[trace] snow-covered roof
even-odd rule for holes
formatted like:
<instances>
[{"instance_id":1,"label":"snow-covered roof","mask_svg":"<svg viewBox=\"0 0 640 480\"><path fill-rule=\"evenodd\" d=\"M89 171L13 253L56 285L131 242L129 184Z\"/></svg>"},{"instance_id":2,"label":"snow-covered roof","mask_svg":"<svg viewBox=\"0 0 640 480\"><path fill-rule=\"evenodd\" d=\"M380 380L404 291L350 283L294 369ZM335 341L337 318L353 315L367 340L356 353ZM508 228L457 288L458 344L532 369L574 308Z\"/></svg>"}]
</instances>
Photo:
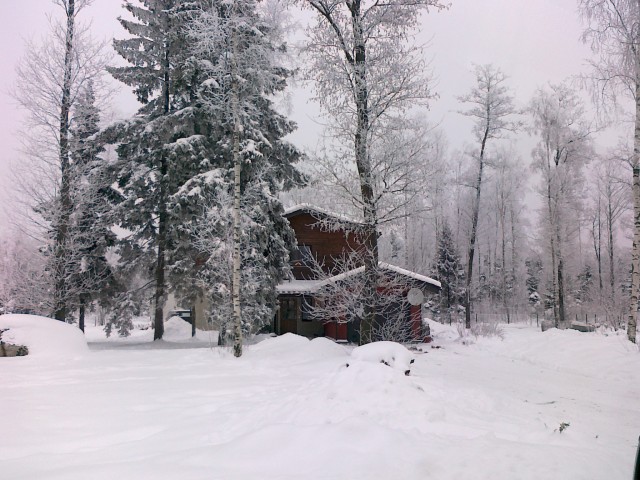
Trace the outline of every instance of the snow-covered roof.
<instances>
[{"instance_id":1,"label":"snow-covered roof","mask_svg":"<svg viewBox=\"0 0 640 480\"><path fill-rule=\"evenodd\" d=\"M291 216L297 213L302 212L310 213L313 217L326 217L334 219L342 223L346 223L358 225L363 225L362 222L343 214L339 214L308 203L302 203L285 209L284 214L285 217Z\"/></svg>"},{"instance_id":2,"label":"snow-covered roof","mask_svg":"<svg viewBox=\"0 0 640 480\"><path fill-rule=\"evenodd\" d=\"M303 280L291 279L283 282L276 286L276 290L278 294L299 294L312 293L316 291L318 287L322 282L318 280Z\"/></svg>"},{"instance_id":3,"label":"snow-covered roof","mask_svg":"<svg viewBox=\"0 0 640 480\"><path fill-rule=\"evenodd\" d=\"M321 280L291 280L283 282L276 287L279 294L297 294L314 293L320 288L329 284L341 281L364 272L364 266L362 266L334 276ZM379 262L379 268L394 272L400 275L408 277L416 280L425 283L441 288L441 283L435 279L383 262Z\"/></svg>"},{"instance_id":4,"label":"snow-covered roof","mask_svg":"<svg viewBox=\"0 0 640 480\"><path fill-rule=\"evenodd\" d=\"M430 277L425 276L390 264L382 262L378 263L381 268L393 271L399 274L407 276L413 278L422 282L431 284L440 288L442 283Z\"/></svg>"},{"instance_id":5,"label":"snow-covered roof","mask_svg":"<svg viewBox=\"0 0 640 480\"><path fill-rule=\"evenodd\" d=\"M391 271L401 275L406 276L419 281L433 285L441 289L441 283L438 281L429 277L404 269L394 265L383 262L379 262L379 267L382 269ZM340 281L350 277L364 272L364 266L362 266L327 279L323 281L323 285L330 282Z\"/></svg>"}]
</instances>

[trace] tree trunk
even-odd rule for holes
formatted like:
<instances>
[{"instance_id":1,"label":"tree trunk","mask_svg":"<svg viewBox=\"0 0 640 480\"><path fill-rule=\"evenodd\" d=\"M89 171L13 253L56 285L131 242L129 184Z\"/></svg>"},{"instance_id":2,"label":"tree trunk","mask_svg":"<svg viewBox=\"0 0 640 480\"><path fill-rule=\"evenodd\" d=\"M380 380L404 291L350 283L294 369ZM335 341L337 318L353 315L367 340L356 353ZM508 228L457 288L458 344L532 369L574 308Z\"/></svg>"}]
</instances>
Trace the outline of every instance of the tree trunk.
<instances>
[{"instance_id":1,"label":"tree trunk","mask_svg":"<svg viewBox=\"0 0 640 480\"><path fill-rule=\"evenodd\" d=\"M469 244L468 255L465 300L465 328L471 329L471 284L473 272L473 263L476 245L477 228L479 216L479 211L484 163L484 154L489 131L487 124L481 144L481 148L479 158L479 169L475 187L476 191L476 195L474 200L472 214L471 235Z\"/></svg>"},{"instance_id":2,"label":"tree trunk","mask_svg":"<svg viewBox=\"0 0 640 480\"><path fill-rule=\"evenodd\" d=\"M67 25L66 34L63 83L62 90L59 132L59 156L61 177L60 182L60 211L55 230L55 260L54 299L55 303L54 310L54 316L57 320L65 321L67 314L67 255L67 238L72 206L70 191L69 145L69 118L71 106L71 95L73 47L75 24L75 0L69 0L66 9Z\"/></svg>"},{"instance_id":3,"label":"tree trunk","mask_svg":"<svg viewBox=\"0 0 640 480\"><path fill-rule=\"evenodd\" d=\"M607 220L608 236L608 253L609 259L610 277L611 299L613 300L615 296L615 279L614 256L614 241L613 236L614 220L612 208L611 203L612 202L611 195L609 195L608 204L608 216Z\"/></svg>"},{"instance_id":4,"label":"tree trunk","mask_svg":"<svg viewBox=\"0 0 640 480\"><path fill-rule=\"evenodd\" d=\"M555 231L556 239L557 261L557 278L558 282L557 286L558 298L558 322L564 325L566 319L565 316L565 310L564 301L565 297L564 280L564 265L562 252L561 221L559 209L558 205L556 203Z\"/></svg>"},{"instance_id":5,"label":"tree trunk","mask_svg":"<svg viewBox=\"0 0 640 480\"><path fill-rule=\"evenodd\" d=\"M594 247L597 263L598 268L599 288L600 294L602 295L603 286L602 277L601 243L601 205L600 196L598 196L597 212L595 222L597 222L593 229L593 233Z\"/></svg>"},{"instance_id":6,"label":"tree trunk","mask_svg":"<svg viewBox=\"0 0 640 480\"><path fill-rule=\"evenodd\" d=\"M559 326L559 314L558 307L559 301L558 297L557 276L557 263L555 234L552 232L550 236L550 240L552 267L551 271L552 273L552 287L553 303L554 325L557 329ZM548 172L547 198L549 215L550 227L552 230L554 227L554 213L551 189L551 177L550 166Z\"/></svg>"},{"instance_id":7,"label":"tree trunk","mask_svg":"<svg viewBox=\"0 0 640 480\"><path fill-rule=\"evenodd\" d=\"M634 148L632 164L633 174L632 193L633 191L633 210L634 224L632 254L632 281L627 331L629 341L636 343L637 312L638 308L638 293L640 286L640 82L637 82L635 91L636 113L634 135Z\"/></svg>"},{"instance_id":8,"label":"tree trunk","mask_svg":"<svg viewBox=\"0 0 640 480\"><path fill-rule=\"evenodd\" d=\"M154 298L155 300L154 323L154 341L162 339L164 332L164 319L163 310L165 302L165 257L167 230L167 216L165 200L165 193L166 160L163 155L161 163L161 180L160 189L161 203L159 212L157 244L157 255L155 272L154 276L156 285Z\"/></svg>"},{"instance_id":9,"label":"tree trunk","mask_svg":"<svg viewBox=\"0 0 640 480\"><path fill-rule=\"evenodd\" d=\"M234 184L233 229L233 241L234 245L233 252L232 283L233 323L234 341L233 348L234 356L239 358L242 354L242 319L240 295L240 284L241 252L240 248L241 234L240 218L241 200L241 171L242 167L239 148L240 136L239 97L239 91L236 60L237 56L237 42L235 30L231 34L232 51L231 72L232 77L231 84L231 97L233 121L233 141Z\"/></svg>"},{"instance_id":10,"label":"tree trunk","mask_svg":"<svg viewBox=\"0 0 640 480\"><path fill-rule=\"evenodd\" d=\"M506 209L503 191L501 194L501 203L502 203L500 211L501 221L501 242L502 282L503 288L502 295L503 303L507 317L507 322L510 323L509 298L512 296L507 294L508 275L506 265L506 228L505 224L506 218Z\"/></svg>"},{"instance_id":11,"label":"tree trunk","mask_svg":"<svg viewBox=\"0 0 640 480\"><path fill-rule=\"evenodd\" d=\"M366 48L360 8L360 1L354 1L351 6L352 23L354 35L354 81L357 118L357 126L354 138L355 160L358 173L363 207L363 214L365 226L364 239L364 262L365 274L363 294L364 312L360 325L360 344L369 343L373 340L371 336L376 314L378 271L378 249L377 214L374 195L371 166L368 150L368 139L370 124L368 98L368 88L366 74Z\"/></svg>"},{"instance_id":12,"label":"tree trunk","mask_svg":"<svg viewBox=\"0 0 640 480\"><path fill-rule=\"evenodd\" d=\"M154 297L155 301L154 324L154 341L162 339L164 332L164 316L163 311L166 298L165 272L166 266L166 249L168 226L167 198L168 194L167 190L168 160L166 155L163 151L160 161L159 196L158 226L157 245L157 255L155 272L154 274L156 286ZM163 102L163 110L165 115L169 113L170 107L170 60L169 47L168 43L165 47L163 70L163 90L162 94Z\"/></svg>"},{"instance_id":13,"label":"tree trunk","mask_svg":"<svg viewBox=\"0 0 640 480\"><path fill-rule=\"evenodd\" d=\"M86 299L86 295L82 294L80 295L79 316L79 328L83 333L85 330L85 321Z\"/></svg>"}]
</instances>

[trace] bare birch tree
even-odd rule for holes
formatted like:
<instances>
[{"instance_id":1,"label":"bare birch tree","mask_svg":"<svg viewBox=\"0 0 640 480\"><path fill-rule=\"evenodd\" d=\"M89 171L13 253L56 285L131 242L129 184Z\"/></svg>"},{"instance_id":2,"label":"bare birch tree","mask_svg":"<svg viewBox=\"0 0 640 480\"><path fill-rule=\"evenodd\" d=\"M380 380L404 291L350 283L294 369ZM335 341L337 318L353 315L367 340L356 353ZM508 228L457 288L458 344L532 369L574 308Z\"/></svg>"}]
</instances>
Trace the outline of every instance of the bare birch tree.
<instances>
[{"instance_id":1,"label":"bare birch tree","mask_svg":"<svg viewBox=\"0 0 640 480\"><path fill-rule=\"evenodd\" d=\"M309 59L307 72L310 79L315 81L316 97L332 119L336 140L342 140L348 145L357 171L364 229L364 244L368 253L365 257L365 286L363 293L365 308L360 325L361 343L371 342L371 329L374 321L377 278L379 218L375 203L376 192L371 146L372 139L391 123L394 116L413 105L426 102L432 95L424 75L424 63L419 56L419 49L410 45L410 34L417 27L421 12L445 7L437 0L393 0L386 2L358 0L299 0L317 14L317 23L310 31L307 52Z\"/></svg>"},{"instance_id":2,"label":"bare birch tree","mask_svg":"<svg viewBox=\"0 0 640 480\"><path fill-rule=\"evenodd\" d=\"M635 109L633 152L630 163L632 168L633 214L634 220L632 258L632 282L627 327L628 340L636 344L638 300L640 285L640 0L579 0L578 5L586 25L583 37L586 42L590 42L592 49L597 55L597 61L593 63L594 71L594 90L603 104L615 105L620 94L633 100Z\"/></svg>"},{"instance_id":3,"label":"bare birch tree","mask_svg":"<svg viewBox=\"0 0 640 480\"><path fill-rule=\"evenodd\" d=\"M465 328L471 328L471 311L472 305L471 284L473 276L473 265L476 248L478 223L480 210L481 191L487 154L487 145L490 140L502 138L507 132L516 130L517 124L509 119L516 113L511 94L505 84L507 77L501 70L492 65L484 65L475 67L476 84L468 94L458 98L463 103L469 105L469 109L460 113L474 120L474 134L479 144L479 149L474 155L477 162L477 175L473 185L475 192L472 205L470 235L467 258L466 294L465 303L466 312L465 317Z\"/></svg>"},{"instance_id":4,"label":"bare birch tree","mask_svg":"<svg viewBox=\"0 0 640 480\"><path fill-rule=\"evenodd\" d=\"M36 225L46 232L52 244L48 268L51 274L53 283L53 314L57 320L65 321L68 315L70 295L68 282L70 253L72 247L69 243L70 220L74 210L70 142L71 112L80 92L91 82L100 89L101 80L108 57L104 52L105 44L92 41L88 34L88 26L78 25L78 15L86 7L91 4L91 0L53 0L64 12L63 22L50 18L50 35L40 43L28 43L26 55L17 67L18 82L14 94L18 102L29 114L23 139L30 166L35 166L19 184L31 208L35 207L36 215L25 213Z\"/></svg>"}]
</instances>

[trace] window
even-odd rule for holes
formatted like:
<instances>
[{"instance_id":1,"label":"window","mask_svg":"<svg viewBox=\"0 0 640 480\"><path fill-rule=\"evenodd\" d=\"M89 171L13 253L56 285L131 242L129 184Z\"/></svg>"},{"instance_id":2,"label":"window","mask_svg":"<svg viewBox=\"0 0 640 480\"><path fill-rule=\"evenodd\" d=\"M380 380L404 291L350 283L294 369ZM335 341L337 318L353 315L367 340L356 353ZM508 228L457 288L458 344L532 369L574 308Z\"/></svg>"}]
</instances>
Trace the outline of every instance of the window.
<instances>
[{"instance_id":1,"label":"window","mask_svg":"<svg viewBox=\"0 0 640 480\"><path fill-rule=\"evenodd\" d=\"M305 265L309 265L313 263L313 257L312 250L311 246L307 245L299 245L292 254L292 260L297 263L301 263Z\"/></svg>"}]
</instances>

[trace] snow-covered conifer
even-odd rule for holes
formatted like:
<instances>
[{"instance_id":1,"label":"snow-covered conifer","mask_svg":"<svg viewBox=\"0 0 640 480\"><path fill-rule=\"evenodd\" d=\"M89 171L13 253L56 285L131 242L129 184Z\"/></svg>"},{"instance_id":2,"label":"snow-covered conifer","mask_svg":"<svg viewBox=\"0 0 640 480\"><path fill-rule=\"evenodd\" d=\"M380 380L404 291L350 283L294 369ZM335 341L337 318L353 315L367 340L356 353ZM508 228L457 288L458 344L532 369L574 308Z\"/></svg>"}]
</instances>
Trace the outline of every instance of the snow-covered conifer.
<instances>
[{"instance_id":1,"label":"snow-covered conifer","mask_svg":"<svg viewBox=\"0 0 640 480\"><path fill-rule=\"evenodd\" d=\"M284 89L290 73L278 60L286 48L277 36L279 30L260 15L255 0L234 2L202 2L194 12L187 28L190 55L189 64L198 105L196 113L199 128L209 132L211 166L208 172L193 177L175 197L183 204L188 204L201 197L215 199L210 207L224 216L224 208L219 201L226 194L214 190L228 188L221 179L231 180L233 185L233 207L231 211L233 234L229 237L229 224L223 220L219 222L221 236L212 240L218 243L218 254L225 255L232 251L231 283L217 282L224 297L229 289L233 306L233 320L234 355L242 355L242 330L250 325L263 323L272 316L275 305L275 285L286 274L288 253L293 241L292 231L282 216L283 209L277 197L278 191L298 183L302 178L293 165L300 157L299 151L283 139L295 126L275 110L272 97ZM207 262L204 267L221 270L209 274L228 279L227 265ZM220 240L231 241L232 246L219 244Z\"/></svg>"},{"instance_id":2,"label":"snow-covered conifer","mask_svg":"<svg viewBox=\"0 0 640 480\"><path fill-rule=\"evenodd\" d=\"M446 220L443 224L437 243L436 264L436 272L438 280L442 283L441 298L441 307L448 316L450 309L463 301L464 297L464 272L451 230Z\"/></svg>"}]
</instances>

